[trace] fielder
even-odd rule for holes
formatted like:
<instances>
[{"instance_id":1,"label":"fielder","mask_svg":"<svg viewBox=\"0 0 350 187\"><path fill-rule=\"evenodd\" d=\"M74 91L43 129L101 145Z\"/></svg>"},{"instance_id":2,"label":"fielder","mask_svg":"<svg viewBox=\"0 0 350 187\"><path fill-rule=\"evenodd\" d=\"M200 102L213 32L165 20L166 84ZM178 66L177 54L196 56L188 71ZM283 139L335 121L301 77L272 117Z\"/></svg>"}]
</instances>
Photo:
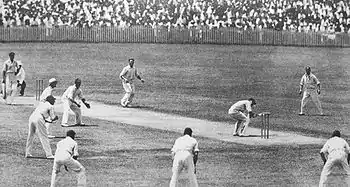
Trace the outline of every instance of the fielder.
<instances>
[{"instance_id":1,"label":"fielder","mask_svg":"<svg viewBox=\"0 0 350 187\"><path fill-rule=\"evenodd\" d=\"M10 52L9 54L9 58L8 60L4 62L2 72L3 77L2 82L2 87L3 99L7 102L5 103L11 105L16 94L17 90L17 80L16 76L18 71L18 62L14 60L15 54L14 52Z\"/></svg>"},{"instance_id":2,"label":"fielder","mask_svg":"<svg viewBox=\"0 0 350 187\"><path fill-rule=\"evenodd\" d=\"M55 154L51 180L51 187L55 187L59 179L57 176L60 172L61 171L61 167L64 166L66 170L66 171L71 170L77 173L78 180L77 185L79 187L85 187L86 185L86 178L85 169L80 162L77 161L78 155L79 157L78 151L78 147L77 143L74 139L76 134L73 130L69 130L65 139L62 140L57 143L57 148Z\"/></svg>"},{"instance_id":3,"label":"fielder","mask_svg":"<svg viewBox=\"0 0 350 187\"><path fill-rule=\"evenodd\" d=\"M76 79L75 80L75 84L67 88L67 90L63 93L62 98L63 106L62 127L69 127L68 123L69 111L70 110L74 111L75 117L75 125L83 126L86 124L82 123L81 106L77 101L76 98L79 98L87 108L90 108L90 104L87 103L85 99L82 95L82 91L80 88L81 84L81 80L78 78Z\"/></svg>"},{"instance_id":4,"label":"fielder","mask_svg":"<svg viewBox=\"0 0 350 187\"><path fill-rule=\"evenodd\" d=\"M122 72L120 73L120 77L122 80L122 84L125 91L126 92L124 96L121 100L121 104L123 107L127 107L132 101L134 97L135 93L135 89L134 80L135 78L139 79L143 84L144 82L144 81L140 76L137 71L137 70L134 66L134 59L129 59L129 65L123 68Z\"/></svg>"},{"instance_id":5,"label":"fielder","mask_svg":"<svg viewBox=\"0 0 350 187\"><path fill-rule=\"evenodd\" d=\"M25 87L26 89L25 75L25 71L23 67L23 65L21 61L18 61L17 79L17 87L21 88L20 89L20 93L19 96L23 96L24 95Z\"/></svg>"},{"instance_id":6,"label":"fielder","mask_svg":"<svg viewBox=\"0 0 350 187\"><path fill-rule=\"evenodd\" d=\"M245 131L248 127L249 121L250 123L250 118L253 118L258 116L258 114L254 114L252 111L253 106L257 105L255 99L251 98L247 99L249 100L243 100L239 101L232 105L228 111L228 114L237 121L235 124L233 136L238 136L242 137L245 136Z\"/></svg>"},{"instance_id":7,"label":"fielder","mask_svg":"<svg viewBox=\"0 0 350 187\"><path fill-rule=\"evenodd\" d=\"M51 78L50 80L49 78L49 86L46 88L44 90L40 96L40 102L44 103L46 102L46 98L51 95L52 95L52 93L54 89L57 85L58 82L57 81L55 78ZM51 123L45 123L45 125L47 129L48 138L54 138L56 137L52 135L51 128Z\"/></svg>"},{"instance_id":8,"label":"fielder","mask_svg":"<svg viewBox=\"0 0 350 187\"><path fill-rule=\"evenodd\" d=\"M192 137L192 129L187 127L184 131L184 136L181 137L176 140L171 150L173 158L172 177L169 186L172 187L176 187L177 182L180 174L183 169L187 170L190 183L190 187L198 187L198 185L195 173L196 169L195 168L196 162L197 164L199 150L198 147L198 143L196 139Z\"/></svg>"},{"instance_id":9,"label":"fielder","mask_svg":"<svg viewBox=\"0 0 350 187\"><path fill-rule=\"evenodd\" d=\"M46 102L44 103L39 103L38 107L35 110L31 115L29 119L29 128L27 141L26 146L26 152L25 157L27 158L32 157L31 151L33 145L34 135L37 134L40 140L44 150L46 154L46 158L51 159L55 158L53 157L45 125L45 123L51 123L58 120L58 116L55 115L53 106L55 102L56 99L52 96L51 95L46 98Z\"/></svg>"},{"instance_id":10,"label":"fielder","mask_svg":"<svg viewBox=\"0 0 350 187\"><path fill-rule=\"evenodd\" d=\"M302 94L303 92L303 96L301 102L301 107L299 115L305 115L304 110L304 108L307 102L308 102L308 98L311 97L312 101L314 102L316 106L319 111L320 115L324 116L323 111L321 105L321 103L318 97L318 96L321 92L320 82L315 75L311 73L311 69L308 65L305 69L306 73L302 76L300 83L300 87L299 94Z\"/></svg>"},{"instance_id":11,"label":"fielder","mask_svg":"<svg viewBox=\"0 0 350 187\"><path fill-rule=\"evenodd\" d=\"M334 167L334 166L338 166L346 172L347 177L346 181L349 186L350 184L350 169L349 165L350 155L350 148L348 143L342 138L340 138L340 131L336 130L335 130L332 135L332 136L324 145L320 152L320 155L324 163L324 166L320 176L319 187L321 187L326 186L326 182L328 177L331 173L331 172Z\"/></svg>"}]
</instances>

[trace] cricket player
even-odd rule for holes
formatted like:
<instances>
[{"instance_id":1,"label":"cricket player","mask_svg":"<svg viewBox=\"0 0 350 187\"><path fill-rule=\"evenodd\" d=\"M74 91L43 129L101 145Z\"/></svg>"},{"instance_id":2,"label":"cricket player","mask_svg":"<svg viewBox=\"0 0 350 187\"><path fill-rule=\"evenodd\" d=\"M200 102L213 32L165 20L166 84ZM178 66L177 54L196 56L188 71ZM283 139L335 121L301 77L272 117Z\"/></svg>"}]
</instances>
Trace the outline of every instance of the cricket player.
<instances>
[{"instance_id":1,"label":"cricket player","mask_svg":"<svg viewBox=\"0 0 350 187\"><path fill-rule=\"evenodd\" d=\"M323 111L321 105L321 103L318 97L318 96L321 92L320 82L315 75L311 73L311 69L308 65L305 69L306 73L302 76L300 83L300 87L299 94L303 94L301 102L301 107L299 115L305 115L304 110L304 108L310 97L315 104L317 108L319 111L320 115L324 116Z\"/></svg>"},{"instance_id":2,"label":"cricket player","mask_svg":"<svg viewBox=\"0 0 350 187\"><path fill-rule=\"evenodd\" d=\"M237 121L235 124L233 136L238 136L242 137L245 136L245 131L248 127L249 121L250 123L250 118L253 118L258 116L258 115L253 113L252 110L253 106L257 105L255 99L251 98L247 99L249 100L243 100L239 101L232 105L228 111L228 114Z\"/></svg>"},{"instance_id":3,"label":"cricket player","mask_svg":"<svg viewBox=\"0 0 350 187\"><path fill-rule=\"evenodd\" d=\"M85 125L82 121L81 109L81 105L78 103L77 98L80 99L87 108L90 108L90 104L88 104L82 94L82 90L80 89L81 83L81 79L77 78L74 85L68 87L67 90L63 93L62 98L63 106L62 127L66 127L70 126L68 124L69 110L73 111L75 115L75 125L77 125L81 126Z\"/></svg>"},{"instance_id":4,"label":"cricket player","mask_svg":"<svg viewBox=\"0 0 350 187\"><path fill-rule=\"evenodd\" d=\"M50 80L49 78L49 86L46 88L44 90L40 96L40 102L46 102L46 98L51 95L52 95L52 93L54 89L57 85L58 82L57 81L55 78L51 78ZM56 137L52 135L51 128L51 123L45 123L45 125L47 129L48 138L54 138Z\"/></svg>"},{"instance_id":5,"label":"cricket player","mask_svg":"<svg viewBox=\"0 0 350 187\"><path fill-rule=\"evenodd\" d=\"M73 130L69 130L65 139L62 140L57 143L57 147L54 158L54 163L52 172L51 183L51 187L55 187L57 182L60 180L57 176L60 172L61 171L61 167L64 166L65 170L67 171L71 170L77 173L78 180L77 185L79 187L85 187L86 185L86 178L85 169L80 162L77 161L78 155L79 157L78 151L78 147L77 143L74 139L76 134Z\"/></svg>"},{"instance_id":6,"label":"cricket player","mask_svg":"<svg viewBox=\"0 0 350 187\"><path fill-rule=\"evenodd\" d=\"M120 73L120 77L122 80L122 84L125 91L126 92L124 96L121 100L121 104L123 107L127 107L132 101L134 97L135 93L135 87L134 82L135 78L139 79L143 84L144 82L144 81L140 76L137 71L137 70L134 66L134 59L130 58L132 59L129 59L129 65L123 68L122 72Z\"/></svg>"},{"instance_id":7,"label":"cricket player","mask_svg":"<svg viewBox=\"0 0 350 187\"><path fill-rule=\"evenodd\" d=\"M198 185L195 173L196 169L195 168L196 162L197 164L199 150L198 147L198 143L196 139L192 137L192 129L190 128L185 128L184 132L184 136L181 137L176 140L171 150L173 158L172 177L169 186L172 187L176 187L177 182L180 174L183 169L187 170L190 183L190 187L198 187Z\"/></svg>"},{"instance_id":8,"label":"cricket player","mask_svg":"<svg viewBox=\"0 0 350 187\"><path fill-rule=\"evenodd\" d=\"M23 96L24 95L25 87L26 89L25 75L25 71L23 67L23 65L21 61L18 61L17 79L17 87L21 88L20 89L20 93L19 96Z\"/></svg>"},{"instance_id":9,"label":"cricket player","mask_svg":"<svg viewBox=\"0 0 350 187\"><path fill-rule=\"evenodd\" d=\"M2 72L3 77L2 81L2 85L3 99L6 100L6 104L7 104L11 105L16 94L17 90L17 80L16 76L18 71L18 62L14 60L15 56L15 54L14 52L10 52L9 55L9 59L4 62Z\"/></svg>"},{"instance_id":10,"label":"cricket player","mask_svg":"<svg viewBox=\"0 0 350 187\"><path fill-rule=\"evenodd\" d=\"M349 165L350 155L350 149L349 145L344 139L340 137L340 131L336 130L333 133L331 138L325 143L320 152L320 155L324 163L324 166L320 176L319 187L322 187L326 185L327 178L331 173L331 172L334 167L334 166L338 166L346 172L347 177L346 179L347 185L350 185L350 169Z\"/></svg>"},{"instance_id":11,"label":"cricket player","mask_svg":"<svg viewBox=\"0 0 350 187\"><path fill-rule=\"evenodd\" d=\"M46 98L46 102L44 103L39 103L39 104L35 110L31 115L29 119L29 128L27 141L26 146L26 156L27 158L32 157L31 151L33 145L34 135L37 134L40 140L44 150L46 154L46 158L51 159L55 158L53 157L45 125L45 123L51 123L58 120L58 116L55 115L53 106L55 102L56 99L52 96L51 95Z\"/></svg>"}]
</instances>

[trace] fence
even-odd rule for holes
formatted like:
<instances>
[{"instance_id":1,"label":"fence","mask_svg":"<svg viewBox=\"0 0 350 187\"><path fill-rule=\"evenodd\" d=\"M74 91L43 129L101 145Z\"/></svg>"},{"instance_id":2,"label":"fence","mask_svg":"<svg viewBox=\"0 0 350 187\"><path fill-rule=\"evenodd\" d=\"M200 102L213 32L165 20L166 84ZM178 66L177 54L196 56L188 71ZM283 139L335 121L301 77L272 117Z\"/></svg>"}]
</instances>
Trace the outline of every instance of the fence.
<instances>
[{"instance_id":1,"label":"fence","mask_svg":"<svg viewBox=\"0 0 350 187\"><path fill-rule=\"evenodd\" d=\"M122 29L113 27L85 28L71 27L57 27L53 28L35 27L15 27L11 28L0 28L0 42L89 42L97 43L99 42L122 43L163 43L196 44L239 44L262 45L304 46L317 46L340 47L350 47L349 34L325 35L319 33L311 32L307 33L280 31L265 30L257 31L243 31L231 28L211 29L205 29L201 30L193 29L172 29L160 28L156 29L139 27L135 27Z\"/></svg>"}]
</instances>

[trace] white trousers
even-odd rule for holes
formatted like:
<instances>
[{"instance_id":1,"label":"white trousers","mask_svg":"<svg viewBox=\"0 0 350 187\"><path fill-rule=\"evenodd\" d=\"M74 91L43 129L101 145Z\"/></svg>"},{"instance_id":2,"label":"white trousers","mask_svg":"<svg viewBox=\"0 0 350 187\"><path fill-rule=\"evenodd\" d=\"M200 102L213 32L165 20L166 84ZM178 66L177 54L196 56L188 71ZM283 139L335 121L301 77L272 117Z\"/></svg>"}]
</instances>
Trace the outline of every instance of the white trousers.
<instances>
[{"instance_id":1,"label":"white trousers","mask_svg":"<svg viewBox=\"0 0 350 187\"><path fill-rule=\"evenodd\" d=\"M17 92L17 80L15 76L13 75L15 74L7 74L6 79L6 87L5 85L6 91L6 104L12 104L15 96L16 96Z\"/></svg>"},{"instance_id":2,"label":"white trousers","mask_svg":"<svg viewBox=\"0 0 350 187\"><path fill-rule=\"evenodd\" d=\"M235 111L231 113L229 113L230 116L236 120L237 120L235 124L234 130L234 134L243 135L248 127L250 121L249 117L246 116L243 112L239 111Z\"/></svg>"},{"instance_id":3,"label":"white trousers","mask_svg":"<svg viewBox=\"0 0 350 187\"><path fill-rule=\"evenodd\" d=\"M29 119L29 123L28 125L29 127L27 140L26 147L26 155L31 155L31 151L33 146L34 135L37 134L47 157L52 156L52 151L50 146L50 142L48 138L46 126L45 128L45 122L41 115L32 114Z\"/></svg>"},{"instance_id":4,"label":"white trousers","mask_svg":"<svg viewBox=\"0 0 350 187\"><path fill-rule=\"evenodd\" d=\"M310 97L311 97L312 100L315 104L320 114L323 114L323 109L322 111L321 103L318 96L320 95L318 94L316 89L312 90L306 90L303 92L303 96L301 102L301 106L300 113L304 113L304 108L306 105Z\"/></svg>"},{"instance_id":5,"label":"white trousers","mask_svg":"<svg viewBox=\"0 0 350 187\"><path fill-rule=\"evenodd\" d=\"M176 186L178 179L179 176L182 171L183 170L187 170L188 174L189 181L190 183L190 187L198 187L196 176L194 173L194 165L193 158L192 154L187 151L183 151L181 152L177 152L174 157L172 171L172 177L169 186L172 187L176 187Z\"/></svg>"},{"instance_id":6,"label":"white trousers","mask_svg":"<svg viewBox=\"0 0 350 187\"><path fill-rule=\"evenodd\" d=\"M54 162L51 179L51 187L55 187L60 178L60 177L56 176L60 173L61 169L62 166L66 166L68 169L69 172L70 170L76 172L77 176L77 186L80 187L85 187L86 185L86 174L85 169L82 165L81 163L69 156L70 157L62 158L58 158L58 160L56 155L54 161Z\"/></svg>"},{"instance_id":7,"label":"white trousers","mask_svg":"<svg viewBox=\"0 0 350 187\"><path fill-rule=\"evenodd\" d=\"M344 170L347 176L346 181L347 185L350 185L350 169L349 165L347 161L347 154L343 151L339 151L335 152L330 155L329 156L325 164L321 173L319 184L319 187L323 187L327 186L327 183L326 182L328 177L331 173L334 167L337 166Z\"/></svg>"},{"instance_id":8,"label":"white trousers","mask_svg":"<svg viewBox=\"0 0 350 187\"><path fill-rule=\"evenodd\" d=\"M125 106L126 105L130 104L132 101L134 97L135 93L135 87L134 83L125 83L123 80L122 84L123 84L124 91L125 89L125 94L123 98L121 100L121 105Z\"/></svg>"},{"instance_id":9,"label":"white trousers","mask_svg":"<svg viewBox=\"0 0 350 187\"><path fill-rule=\"evenodd\" d=\"M63 109L62 124L67 124L68 122L69 115L69 111L72 110L75 115L75 124L82 124L82 120L81 109L73 103L67 99L62 99L63 105Z\"/></svg>"}]
</instances>

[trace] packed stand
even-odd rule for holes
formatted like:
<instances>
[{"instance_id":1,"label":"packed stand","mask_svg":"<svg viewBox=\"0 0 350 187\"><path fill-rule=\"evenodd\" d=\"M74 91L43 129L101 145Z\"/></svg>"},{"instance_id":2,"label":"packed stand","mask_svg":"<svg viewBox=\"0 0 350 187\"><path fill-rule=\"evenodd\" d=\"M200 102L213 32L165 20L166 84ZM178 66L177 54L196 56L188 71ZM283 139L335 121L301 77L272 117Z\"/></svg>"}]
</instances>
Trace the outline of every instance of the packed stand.
<instances>
[{"instance_id":1,"label":"packed stand","mask_svg":"<svg viewBox=\"0 0 350 187\"><path fill-rule=\"evenodd\" d=\"M45 26L49 28L55 26L96 27L118 27L123 28L135 26L151 27L184 28L216 28L227 27L248 30L264 29L285 30L300 32L349 32L350 24L350 10L348 1L336 0L234 0L63 0L31 0L27 1L19 0L4 0L4 4L0 21L0 25L7 27L20 26Z\"/></svg>"}]
</instances>

